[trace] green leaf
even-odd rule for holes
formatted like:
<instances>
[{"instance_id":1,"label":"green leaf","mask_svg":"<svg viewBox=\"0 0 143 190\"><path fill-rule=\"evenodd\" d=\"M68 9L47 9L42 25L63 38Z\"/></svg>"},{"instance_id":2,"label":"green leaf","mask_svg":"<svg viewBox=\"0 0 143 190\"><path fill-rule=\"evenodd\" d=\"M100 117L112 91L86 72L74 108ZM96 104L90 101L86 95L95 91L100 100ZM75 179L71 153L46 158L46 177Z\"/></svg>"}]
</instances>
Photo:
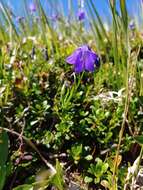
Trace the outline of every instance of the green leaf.
<instances>
[{"instance_id":1,"label":"green leaf","mask_svg":"<svg viewBox=\"0 0 143 190\"><path fill-rule=\"evenodd\" d=\"M94 183L96 184L100 182L100 178L98 177L94 179Z\"/></svg>"},{"instance_id":2,"label":"green leaf","mask_svg":"<svg viewBox=\"0 0 143 190\"><path fill-rule=\"evenodd\" d=\"M82 152L82 146L83 148L82 144L77 144L73 146L72 145L71 152L70 151L71 155L74 159L75 160L80 160L80 155Z\"/></svg>"},{"instance_id":3,"label":"green leaf","mask_svg":"<svg viewBox=\"0 0 143 190\"><path fill-rule=\"evenodd\" d=\"M128 16L126 4L125 0L120 0L120 7L122 18L123 23L125 32L127 31L128 25Z\"/></svg>"},{"instance_id":4,"label":"green leaf","mask_svg":"<svg viewBox=\"0 0 143 190\"><path fill-rule=\"evenodd\" d=\"M93 156L92 155L88 155L84 158L89 161L93 159Z\"/></svg>"},{"instance_id":5,"label":"green leaf","mask_svg":"<svg viewBox=\"0 0 143 190\"><path fill-rule=\"evenodd\" d=\"M4 165L5 166L0 166L0 190L2 190L4 186L6 178L6 166Z\"/></svg>"},{"instance_id":6,"label":"green leaf","mask_svg":"<svg viewBox=\"0 0 143 190\"><path fill-rule=\"evenodd\" d=\"M85 183L91 183L93 180L93 178L86 176L84 179Z\"/></svg>"},{"instance_id":7,"label":"green leaf","mask_svg":"<svg viewBox=\"0 0 143 190\"><path fill-rule=\"evenodd\" d=\"M3 132L0 132L0 166L2 167L6 162L8 154L8 136L6 132L5 131L1 131Z\"/></svg>"},{"instance_id":8,"label":"green leaf","mask_svg":"<svg viewBox=\"0 0 143 190\"><path fill-rule=\"evenodd\" d=\"M90 168L88 170L89 173L95 175L96 175L96 165L94 164L90 164Z\"/></svg>"},{"instance_id":9,"label":"green leaf","mask_svg":"<svg viewBox=\"0 0 143 190\"><path fill-rule=\"evenodd\" d=\"M95 164L90 164L90 169L89 167L88 172L97 177L98 178L102 177L103 174L106 173L109 166L108 163L103 163L103 162L100 158L96 158L95 162L96 161L97 162L95 166Z\"/></svg>"},{"instance_id":10,"label":"green leaf","mask_svg":"<svg viewBox=\"0 0 143 190\"><path fill-rule=\"evenodd\" d=\"M143 135L138 136L134 137L135 141L140 144L143 145Z\"/></svg>"},{"instance_id":11,"label":"green leaf","mask_svg":"<svg viewBox=\"0 0 143 190\"><path fill-rule=\"evenodd\" d=\"M55 175L52 177L51 182L52 184L58 188L58 190L63 190L64 188L63 172L62 168L58 160L56 160L56 171L57 171Z\"/></svg>"},{"instance_id":12,"label":"green leaf","mask_svg":"<svg viewBox=\"0 0 143 190\"><path fill-rule=\"evenodd\" d=\"M22 185L21 185L13 189L14 190L33 190L34 189L32 185L26 184Z\"/></svg>"},{"instance_id":13,"label":"green leaf","mask_svg":"<svg viewBox=\"0 0 143 190\"><path fill-rule=\"evenodd\" d=\"M5 164L7 160L8 152L8 136L6 132L4 131L0 131L0 190L2 190L5 182L6 176L6 168Z\"/></svg>"},{"instance_id":14,"label":"green leaf","mask_svg":"<svg viewBox=\"0 0 143 190\"><path fill-rule=\"evenodd\" d=\"M102 167L102 171L104 174L107 170L109 166L108 163L104 163Z\"/></svg>"},{"instance_id":15,"label":"green leaf","mask_svg":"<svg viewBox=\"0 0 143 190\"><path fill-rule=\"evenodd\" d=\"M102 33L108 41L109 45L110 44L110 40L104 27L103 22L100 16L99 15L94 3L92 0L88 1L91 3L91 7L92 7L94 12L96 15L98 22L98 24L102 32Z\"/></svg>"}]
</instances>

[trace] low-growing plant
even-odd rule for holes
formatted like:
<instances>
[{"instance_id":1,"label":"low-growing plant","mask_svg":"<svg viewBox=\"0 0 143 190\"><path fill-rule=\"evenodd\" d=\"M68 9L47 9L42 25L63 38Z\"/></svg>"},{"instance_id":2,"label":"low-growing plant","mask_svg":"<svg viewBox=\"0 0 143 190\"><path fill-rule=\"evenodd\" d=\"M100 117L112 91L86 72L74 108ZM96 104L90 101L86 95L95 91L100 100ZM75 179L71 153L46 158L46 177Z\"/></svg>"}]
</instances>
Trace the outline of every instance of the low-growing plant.
<instances>
[{"instance_id":1,"label":"low-growing plant","mask_svg":"<svg viewBox=\"0 0 143 190\"><path fill-rule=\"evenodd\" d=\"M70 189L106 189L113 190L124 189L124 190L136 188L136 184L141 188L141 183L138 183L139 175L142 168L142 153L143 97L143 41L141 28L140 15L138 20L130 23L131 19L127 7L127 1L123 0L119 0L119 9L116 1L109 0L107 4L110 12L110 18L109 23L98 13L96 4L93 0L79 1L77 9L73 9L73 2L70 0L68 2L69 11L68 15L62 11L64 5L63 1L55 0L45 1L45 7L41 0L34 0L29 5L29 1L22 1L23 5L21 11L21 15L17 15L4 0L0 2L0 33L0 190L16 190L55 189L59 190ZM141 9L143 5L142 1L136 3Z\"/></svg>"}]
</instances>

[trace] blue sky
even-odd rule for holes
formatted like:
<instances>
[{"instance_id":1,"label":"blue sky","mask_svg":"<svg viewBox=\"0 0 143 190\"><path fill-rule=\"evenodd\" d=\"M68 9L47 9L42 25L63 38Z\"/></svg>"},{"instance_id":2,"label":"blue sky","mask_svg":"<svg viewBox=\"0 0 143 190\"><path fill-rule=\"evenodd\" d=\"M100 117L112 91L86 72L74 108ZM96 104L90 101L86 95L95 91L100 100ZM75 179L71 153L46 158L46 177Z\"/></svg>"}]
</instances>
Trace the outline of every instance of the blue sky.
<instances>
[{"instance_id":1,"label":"blue sky","mask_svg":"<svg viewBox=\"0 0 143 190\"><path fill-rule=\"evenodd\" d=\"M103 17L107 15L109 11L107 7L108 7L107 4L108 4L108 0L93 0L94 3L98 11ZM17 15L22 16L22 8L24 0L3 0L3 2L7 2L12 6L14 10ZM138 2L142 1L140 0L126 0L126 2L128 9L130 13L130 15L131 15L138 10L137 7ZM63 4L63 8L64 8L66 14L68 11L68 1L70 0L59 0L62 4ZM41 0L41 1L45 8L46 7L46 3L49 1L53 2L57 2L58 0L45 0ZM78 0L72 0L73 5L74 9L77 9L77 4ZM28 4L29 3L33 0L27 0ZM117 7L119 4L119 0L117 0L117 5L118 3ZM54 10L49 10L49 12L51 12Z\"/></svg>"}]
</instances>

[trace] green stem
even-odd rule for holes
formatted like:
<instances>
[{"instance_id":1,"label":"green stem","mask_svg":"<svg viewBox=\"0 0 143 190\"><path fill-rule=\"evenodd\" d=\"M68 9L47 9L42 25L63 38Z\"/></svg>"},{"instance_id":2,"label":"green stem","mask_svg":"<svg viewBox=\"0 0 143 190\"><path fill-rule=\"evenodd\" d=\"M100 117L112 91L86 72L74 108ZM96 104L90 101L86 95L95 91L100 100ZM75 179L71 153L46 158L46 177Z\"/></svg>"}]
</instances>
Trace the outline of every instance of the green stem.
<instances>
[{"instance_id":1,"label":"green stem","mask_svg":"<svg viewBox=\"0 0 143 190\"><path fill-rule=\"evenodd\" d=\"M139 162L138 160L137 166L134 177L136 178L137 175L139 171L140 164L142 159L143 151L143 145L141 145L141 149L139 157Z\"/></svg>"},{"instance_id":2,"label":"green stem","mask_svg":"<svg viewBox=\"0 0 143 190\"><path fill-rule=\"evenodd\" d=\"M123 115L123 119L121 127L119 134L119 139L117 149L114 163L113 176L113 183L115 186L116 182L115 177L117 173L118 165L118 160L120 149L121 144L124 131L125 127L125 125L127 117L129 107L130 99L131 91L132 89L129 90L129 80L128 82L129 78L129 64L130 62L128 57L127 69L127 73L126 84L126 98L124 111Z\"/></svg>"}]
</instances>

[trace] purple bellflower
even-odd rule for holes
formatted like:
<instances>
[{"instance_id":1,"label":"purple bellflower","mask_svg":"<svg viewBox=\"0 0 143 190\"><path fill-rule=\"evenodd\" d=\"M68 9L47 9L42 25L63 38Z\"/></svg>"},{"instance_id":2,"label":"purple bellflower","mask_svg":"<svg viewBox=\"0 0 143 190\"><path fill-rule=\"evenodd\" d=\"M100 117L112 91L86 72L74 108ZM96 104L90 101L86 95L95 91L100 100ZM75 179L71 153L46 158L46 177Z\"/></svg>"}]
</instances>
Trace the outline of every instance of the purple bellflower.
<instances>
[{"instance_id":1,"label":"purple bellflower","mask_svg":"<svg viewBox=\"0 0 143 190\"><path fill-rule=\"evenodd\" d=\"M99 57L95 52L90 49L88 45L84 45L82 46L77 49L68 57L67 56L66 62L70 64L73 64L74 66L74 71L77 73L79 73L83 71L88 71L93 72L95 69L96 68L100 66L100 61Z\"/></svg>"},{"instance_id":2,"label":"purple bellflower","mask_svg":"<svg viewBox=\"0 0 143 190\"><path fill-rule=\"evenodd\" d=\"M86 15L85 16L85 11L81 9L80 9L77 14L78 20L80 21L84 20Z\"/></svg>"},{"instance_id":3,"label":"purple bellflower","mask_svg":"<svg viewBox=\"0 0 143 190\"><path fill-rule=\"evenodd\" d=\"M31 13L33 12L37 12L36 11L37 8L35 3L30 3L29 5L29 9Z\"/></svg>"},{"instance_id":4,"label":"purple bellflower","mask_svg":"<svg viewBox=\"0 0 143 190\"><path fill-rule=\"evenodd\" d=\"M129 29L131 30L135 30L136 26L135 27L135 22L132 20L129 24Z\"/></svg>"},{"instance_id":5,"label":"purple bellflower","mask_svg":"<svg viewBox=\"0 0 143 190\"><path fill-rule=\"evenodd\" d=\"M25 17L21 16L17 16L16 18L16 22L20 22L24 21Z\"/></svg>"},{"instance_id":6,"label":"purple bellflower","mask_svg":"<svg viewBox=\"0 0 143 190\"><path fill-rule=\"evenodd\" d=\"M55 13L57 14L54 14L51 16L51 20L54 21L60 20L60 16L59 13Z\"/></svg>"}]
</instances>

